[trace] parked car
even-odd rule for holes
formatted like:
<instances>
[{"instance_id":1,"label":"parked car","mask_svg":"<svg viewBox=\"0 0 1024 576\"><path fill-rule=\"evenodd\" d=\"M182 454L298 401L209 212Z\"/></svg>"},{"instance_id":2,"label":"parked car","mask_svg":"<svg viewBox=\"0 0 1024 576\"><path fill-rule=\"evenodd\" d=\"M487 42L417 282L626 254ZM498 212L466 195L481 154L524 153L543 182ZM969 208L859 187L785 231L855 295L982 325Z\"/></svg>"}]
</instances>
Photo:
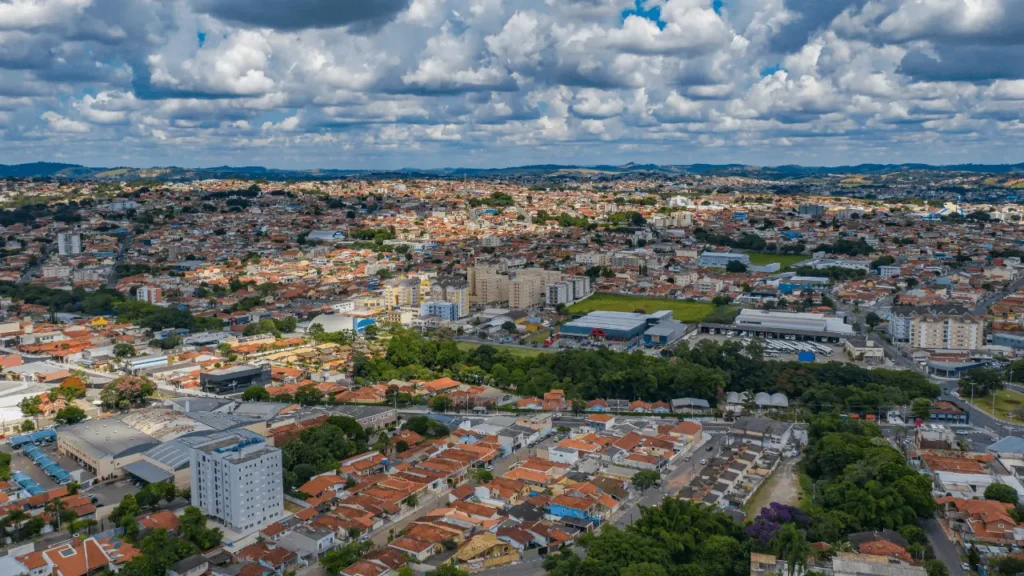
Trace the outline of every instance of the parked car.
<instances>
[{"instance_id":1,"label":"parked car","mask_svg":"<svg viewBox=\"0 0 1024 576\"><path fill-rule=\"evenodd\" d=\"M705 465L707 464L707 460L705 459L701 459L700 462L701 465Z\"/></svg>"},{"instance_id":2,"label":"parked car","mask_svg":"<svg viewBox=\"0 0 1024 576\"><path fill-rule=\"evenodd\" d=\"M705 449L709 452L713 451L714 448L715 447L710 445Z\"/></svg>"}]
</instances>

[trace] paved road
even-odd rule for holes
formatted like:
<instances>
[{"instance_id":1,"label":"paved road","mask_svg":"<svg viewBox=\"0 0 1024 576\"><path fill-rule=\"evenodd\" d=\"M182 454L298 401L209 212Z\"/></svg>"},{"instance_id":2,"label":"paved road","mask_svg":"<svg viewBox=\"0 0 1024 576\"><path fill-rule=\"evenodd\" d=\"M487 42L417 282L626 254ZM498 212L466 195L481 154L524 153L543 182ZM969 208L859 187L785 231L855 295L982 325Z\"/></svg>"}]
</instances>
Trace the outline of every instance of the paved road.
<instances>
[{"instance_id":1,"label":"paved road","mask_svg":"<svg viewBox=\"0 0 1024 576\"><path fill-rule=\"evenodd\" d=\"M667 496L673 496L695 475L699 474L706 465L699 462L703 459L709 459L719 454L725 436L715 435L706 443L693 451L690 462L683 462L674 470L662 479L662 486L650 490L641 497L631 496L632 502L615 516L611 523L620 528L624 528L640 517L640 506L648 507L658 504ZM707 451L708 446L712 447L713 451Z\"/></svg>"},{"instance_id":2,"label":"paved road","mask_svg":"<svg viewBox=\"0 0 1024 576\"><path fill-rule=\"evenodd\" d=\"M27 268L17 282L17 284L23 285L28 283L36 272L43 264L47 259L51 248L49 244L47 244L42 247L41 253L35 264Z\"/></svg>"},{"instance_id":3,"label":"paved road","mask_svg":"<svg viewBox=\"0 0 1024 576\"><path fill-rule=\"evenodd\" d=\"M930 518L921 522L921 527L925 533L935 552L936 558L941 561L949 568L951 576L965 576L966 574L961 567L960 555L957 546L948 539L935 518Z\"/></svg>"},{"instance_id":4,"label":"paved road","mask_svg":"<svg viewBox=\"0 0 1024 576\"><path fill-rule=\"evenodd\" d=\"M118 280L117 268L123 261L124 255L133 238L130 232L129 233L122 235L119 241L119 245L118 252L113 265L111 268L106 281L106 288L112 289L115 288Z\"/></svg>"}]
</instances>

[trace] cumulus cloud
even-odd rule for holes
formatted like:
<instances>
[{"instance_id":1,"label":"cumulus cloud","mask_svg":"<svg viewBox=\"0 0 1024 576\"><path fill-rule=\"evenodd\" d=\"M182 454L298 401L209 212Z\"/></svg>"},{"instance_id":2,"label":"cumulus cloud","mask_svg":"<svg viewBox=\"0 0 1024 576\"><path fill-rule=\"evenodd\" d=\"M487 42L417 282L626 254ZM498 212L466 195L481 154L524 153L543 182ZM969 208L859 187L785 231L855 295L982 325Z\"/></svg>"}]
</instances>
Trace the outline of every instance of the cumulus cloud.
<instances>
[{"instance_id":1,"label":"cumulus cloud","mask_svg":"<svg viewBox=\"0 0 1024 576\"><path fill-rule=\"evenodd\" d=\"M1024 81L1024 0L727 0L265 0L182 0L171 2L128 0L0 0L0 152L8 163L60 157L96 165L125 164L264 163L275 166L374 167L526 164L538 162L613 163L641 159L652 162L733 161L749 163L919 161L990 161L976 143L984 140L997 157L1018 161Z\"/></svg>"}]
</instances>

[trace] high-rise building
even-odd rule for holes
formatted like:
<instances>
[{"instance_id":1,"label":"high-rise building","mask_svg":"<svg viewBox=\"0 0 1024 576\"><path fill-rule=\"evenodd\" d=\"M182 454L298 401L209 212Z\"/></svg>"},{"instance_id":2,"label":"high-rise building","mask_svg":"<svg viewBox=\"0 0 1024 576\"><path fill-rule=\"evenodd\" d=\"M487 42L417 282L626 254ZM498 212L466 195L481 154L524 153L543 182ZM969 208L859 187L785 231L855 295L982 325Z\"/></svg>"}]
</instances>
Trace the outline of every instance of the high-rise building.
<instances>
[{"instance_id":1,"label":"high-rise building","mask_svg":"<svg viewBox=\"0 0 1024 576\"><path fill-rule=\"evenodd\" d=\"M457 310L458 318L464 318L469 316L469 288L468 283L460 278L450 278L447 277L435 279L430 288L431 299L435 301L452 303L457 305Z\"/></svg>"},{"instance_id":2,"label":"high-rise building","mask_svg":"<svg viewBox=\"0 0 1024 576\"><path fill-rule=\"evenodd\" d=\"M61 256L67 256L80 254L82 250L81 245L81 238L80 234L74 233L59 233L57 238L58 250L58 254Z\"/></svg>"},{"instance_id":3,"label":"high-rise building","mask_svg":"<svg viewBox=\"0 0 1024 576\"><path fill-rule=\"evenodd\" d=\"M928 313L914 317L911 324L911 334L910 343L913 348L943 350L978 350L984 345L984 319L971 315L956 316Z\"/></svg>"},{"instance_id":4,"label":"high-rise building","mask_svg":"<svg viewBox=\"0 0 1024 576\"><path fill-rule=\"evenodd\" d=\"M503 303L509 301L509 276L502 274L496 274L491 273L476 276L476 293L475 301L481 303L487 304L494 303Z\"/></svg>"},{"instance_id":5,"label":"high-rise building","mask_svg":"<svg viewBox=\"0 0 1024 576\"><path fill-rule=\"evenodd\" d=\"M509 308L514 309L524 309L543 304L546 299L545 287L550 283L561 281L562 277L562 272L538 268L526 268L516 272L515 278L509 284Z\"/></svg>"},{"instance_id":6,"label":"high-rise building","mask_svg":"<svg viewBox=\"0 0 1024 576\"><path fill-rule=\"evenodd\" d=\"M232 530L239 533L250 533L281 518L283 514L283 472L281 451L277 448L267 445L261 437L241 432L232 432L193 445L191 453L191 503L206 515L221 521Z\"/></svg>"},{"instance_id":7,"label":"high-rise building","mask_svg":"<svg viewBox=\"0 0 1024 576\"><path fill-rule=\"evenodd\" d=\"M137 299L155 305L159 304L163 301L162 294L162 289L158 287L148 286L143 286L138 288L136 295Z\"/></svg>"},{"instance_id":8,"label":"high-rise building","mask_svg":"<svg viewBox=\"0 0 1024 576\"><path fill-rule=\"evenodd\" d=\"M421 299L420 294L421 282L419 278L401 278L388 280L385 285L385 308L408 306L418 307Z\"/></svg>"}]
</instances>

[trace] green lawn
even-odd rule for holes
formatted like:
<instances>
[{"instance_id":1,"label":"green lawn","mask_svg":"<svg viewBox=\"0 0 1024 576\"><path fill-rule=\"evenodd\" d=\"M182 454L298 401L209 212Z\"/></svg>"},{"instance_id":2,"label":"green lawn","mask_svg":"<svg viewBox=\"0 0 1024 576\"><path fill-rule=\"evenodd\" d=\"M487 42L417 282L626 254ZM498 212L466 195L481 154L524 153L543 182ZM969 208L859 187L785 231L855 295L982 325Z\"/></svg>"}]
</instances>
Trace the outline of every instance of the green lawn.
<instances>
[{"instance_id":1,"label":"green lawn","mask_svg":"<svg viewBox=\"0 0 1024 576\"><path fill-rule=\"evenodd\" d=\"M791 254L757 253L748 253L752 265L760 266L775 263L779 263L783 271L797 263L808 259L807 255Z\"/></svg>"},{"instance_id":2,"label":"green lawn","mask_svg":"<svg viewBox=\"0 0 1024 576\"><path fill-rule=\"evenodd\" d=\"M529 349L512 346L508 346L497 344L488 344L500 350L507 351L513 356L532 357L542 354L551 352L552 350L548 348ZM470 351L483 344L460 341L455 344L460 349L466 351Z\"/></svg>"},{"instance_id":3,"label":"green lawn","mask_svg":"<svg viewBox=\"0 0 1024 576\"><path fill-rule=\"evenodd\" d=\"M1010 389L1004 389L997 392L995 403L995 417L1008 421L1019 423L1024 423L1024 419L1015 418L1010 416L1010 413L1017 408L1024 407L1024 394ZM983 397L974 397L974 405L991 414L993 410L993 400L991 395ZM963 397L966 401L970 402L970 395Z\"/></svg>"},{"instance_id":4,"label":"green lawn","mask_svg":"<svg viewBox=\"0 0 1024 576\"><path fill-rule=\"evenodd\" d=\"M691 302L609 294L596 294L583 301L569 307L568 312L572 314L584 314L594 311L610 311L631 312L642 310L647 313L651 313L661 310L672 310L675 319L682 322L694 323L702 320L715 310L714 305L707 303Z\"/></svg>"}]
</instances>

